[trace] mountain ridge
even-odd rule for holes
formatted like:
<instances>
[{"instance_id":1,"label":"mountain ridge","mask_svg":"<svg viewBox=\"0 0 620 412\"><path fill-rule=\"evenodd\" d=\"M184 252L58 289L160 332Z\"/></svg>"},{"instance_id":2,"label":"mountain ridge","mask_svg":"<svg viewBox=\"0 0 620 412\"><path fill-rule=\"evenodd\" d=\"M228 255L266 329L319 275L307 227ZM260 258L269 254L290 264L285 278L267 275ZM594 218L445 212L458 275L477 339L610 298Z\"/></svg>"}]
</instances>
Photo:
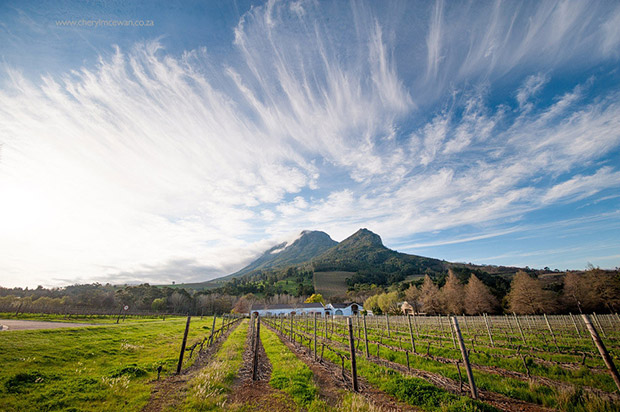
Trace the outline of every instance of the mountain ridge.
<instances>
[{"instance_id":1,"label":"mountain ridge","mask_svg":"<svg viewBox=\"0 0 620 412\"><path fill-rule=\"evenodd\" d=\"M275 269L304 263L310 260L314 257L335 246L338 244L326 232L305 230L300 233L300 236L291 243L285 242L280 243L270 248L255 260L243 268L225 277L230 278L240 277L258 270L265 269Z\"/></svg>"}]
</instances>

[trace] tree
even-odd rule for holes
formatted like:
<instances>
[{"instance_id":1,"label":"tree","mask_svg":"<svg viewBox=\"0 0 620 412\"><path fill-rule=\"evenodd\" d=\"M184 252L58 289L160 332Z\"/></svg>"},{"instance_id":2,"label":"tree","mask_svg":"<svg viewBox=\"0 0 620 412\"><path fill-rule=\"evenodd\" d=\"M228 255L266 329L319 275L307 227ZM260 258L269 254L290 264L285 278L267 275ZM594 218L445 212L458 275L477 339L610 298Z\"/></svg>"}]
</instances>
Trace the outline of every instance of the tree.
<instances>
[{"instance_id":1,"label":"tree","mask_svg":"<svg viewBox=\"0 0 620 412\"><path fill-rule=\"evenodd\" d=\"M467 314L473 315L477 314L493 312L498 305L497 300L490 291L488 287L473 274L464 288L464 308Z\"/></svg>"},{"instance_id":2,"label":"tree","mask_svg":"<svg viewBox=\"0 0 620 412\"><path fill-rule=\"evenodd\" d=\"M576 309L581 313L583 312L584 305L589 306L589 298L588 293L589 289L586 284L584 277L574 272L568 272L564 278L564 285L562 297L567 306Z\"/></svg>"},{"instance_id":3,"label":"tree","mask_svg":"<svg viewBox=\"0 0 620 412\"><path fill-rule=\"evenodd\" d=\"M461 314L463 311L463 286L455 275L450 268L445 284L440 291L444 309L450 314Z\"/></svg>"},{"instance_id":4,"label":"tree","mask_svg":"<svg viewBox=\"0 0 620 412\"><path fill-rule=\"evenodd\" d=\"M364 309L368 311L368 310L373 312L373 314L378 315L382 314L382 312L378 302L378 299L379 295L373 295L366 299L366 300L363 305Z\"/></svg>"},{"instance_id":5,"label":"tree","mask_svg":"<svg viewBox=\"0 0 620 412\"><path fill-rule=\"evenodd\" d=\"M620 304L620 279L617 272L604 271L599 268L590 267L586 272L584 289L587 290L587 297L586 302L589 310L609 311L614 312L616 307Z\"/></svg>"},{"instance_id":6,"label":"tree","mask_svg":"<svg viewBox=\"0 0 620 412\"><path fill-rule=\"evenodd\" d=\"M252 307L257 299L255 295L251 293L249 293L238 299L233 308L232 309L232 313L249 313Z\"/></svg>"},{"instance_id":7,"label":"tree","mask_svg":"<svg viewBox=\"0 0 620 412\"><path fill-rule=\"evenodd\" d=\"M305 300L305 303L322 303L324 306L325 304L325 300L321 294L313 293L315 294L313 294Z\"/></svg>"},{"instance_id":8,"label":"tree","mask_svg":"<svg viewBox=\"0 0 620 412\"><path fill-rule=\"evenodd\" d=\"M555 311L555 297L552 292L544 289L540 280L532 277L524 271L518 271L511 284L511 289L508 295L508 299L510 310L519 314L537 314Z\"/></svg>"},{"instance_id":9,"label":"tree","mask_svg":"<svg viewBox=\"0 0 620 412\"><path fill-rule=\"evenodd\" d=\"M378 295L377 302L382 312L386 314L396 314L396 315L400 314L400 308L398 305L399 297L398 292L394 291L394 292L385 293Z\"/></svg>"},{"instance_id":10,"label":"tree","mask_svg":"<svg viewBox=\"0 0 620 412\"><path fill-rule=\"evenodd\" d=\"M420 305L419 301L421 293L420 289L413 284L411 284L405 291L405 299L413 308L415 313L419 313Z\"/></svg>"},{"instance_id":11,"label":"tree","mask_svg":"<svg viewBox=\"0 0 620 412\"><path fill-rule=\"evenodd\" d=\"M157 298L153 300L151 304L151 309L154 311L159 311L163 310L166 306L166 299L164 298Z\"/></svg>"},{"instance_id":12,"label":"tree","mask_svg":"<svg viewBox=\"0 0 620 412\"><path fill-rule=\"evenodd\" d=\"M172 305L174 313L180 313L185 311L188 307L189 299L186 295L176 291L170 296L169 301Z\"/></svg>"},{"instance_id":13,"label":"tree","mask_svg":"<svg viewBox=\"0 0 620 412\"><path fill-rule=\"evenodd\" d=\"M420 292L420 300L422 307L422 311L430 314L434 314L441 313L443 308L442 305L442 301L440 292L437 286L433 282L429 275L427 274L424 279Z\"/></svg>"}]
</instances>

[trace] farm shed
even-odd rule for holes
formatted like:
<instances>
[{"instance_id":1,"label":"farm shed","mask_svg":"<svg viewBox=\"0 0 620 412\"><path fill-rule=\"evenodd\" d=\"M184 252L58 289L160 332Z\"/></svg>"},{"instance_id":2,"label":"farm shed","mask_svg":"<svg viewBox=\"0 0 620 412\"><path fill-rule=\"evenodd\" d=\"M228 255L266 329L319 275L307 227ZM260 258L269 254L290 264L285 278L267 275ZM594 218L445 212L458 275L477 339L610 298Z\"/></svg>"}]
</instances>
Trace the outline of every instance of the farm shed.
<instances>
[{"instance_id":1,"label":"farm shed","mask_svg":"<svg viewBox=\"0 0 620 412\"><path fill-rule=\"evenodd\" d=\"M260 316L278 316L294 314L298 315L303 314L312 314L316 313L323 317L324 311L324 306L320 303L300 303L296 304L274 304L270 305L264 304L258 304L251 307L251 312Z\"/></svg>"},{"instance_id":2,"label":"farm shed","mask_svg":"<svg viewBox=\"0 0 620 412\"><path fill-rule=\"evenodd\" d=\"M360 304L353 302L354 303L340 304L342 303L327 304L325 307L325 312L327 315L342 316L349 316L356 315L362 311L363 311L363 306Z\"/></svg>"}]
</instances>

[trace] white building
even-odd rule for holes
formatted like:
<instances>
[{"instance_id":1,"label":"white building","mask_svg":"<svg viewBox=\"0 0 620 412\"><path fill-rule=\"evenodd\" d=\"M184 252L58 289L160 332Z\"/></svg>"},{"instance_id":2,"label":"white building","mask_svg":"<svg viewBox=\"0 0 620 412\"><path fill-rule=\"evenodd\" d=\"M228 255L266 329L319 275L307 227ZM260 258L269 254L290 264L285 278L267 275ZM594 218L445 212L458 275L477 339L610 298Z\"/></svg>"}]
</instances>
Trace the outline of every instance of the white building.
<instances>
[{"instance_id":1,"label":"white building","mask_svg":"<svg viewBox=\"0 0 620 412\"><path fill-rule=\"evenodd\" d=\"M307 314L312 314L316 313L323 317L324 311L324 306L320 303L300 303L296 304L274 304L270 305L264 304L255 304L251 309L251 313L261 316L278 316L294 314L296 315Z\"/></svg>"},{"instance_id":2,"label":"white building","mask_svg":"<svg viewBox=\"0 0 620 412\"><path fill-rule=\"evenodd\" d=\"M298 315L304 315L302 314L312 315L316 313L320 316L354 316L363 311L362 305L357 303L340 304L338 303L324 305L320 303L299 303L297 304L274 304L270 305L264 304L254 304L250 310L251 313L261 316L287 316L291 314Z\"/></svg>"},{"instance_id":3,"label":"white building","mask_svg":"<svg viewBox=\"0 0 620 412\"><path fill-rule=\"evenodd\" d=\"M353 302L354 303L340 304L342 303L327 304L325 307L325 312L327 315L340 316L354 316L363 311L363 306L360 304Z\"/></svg>"}]
</instances>

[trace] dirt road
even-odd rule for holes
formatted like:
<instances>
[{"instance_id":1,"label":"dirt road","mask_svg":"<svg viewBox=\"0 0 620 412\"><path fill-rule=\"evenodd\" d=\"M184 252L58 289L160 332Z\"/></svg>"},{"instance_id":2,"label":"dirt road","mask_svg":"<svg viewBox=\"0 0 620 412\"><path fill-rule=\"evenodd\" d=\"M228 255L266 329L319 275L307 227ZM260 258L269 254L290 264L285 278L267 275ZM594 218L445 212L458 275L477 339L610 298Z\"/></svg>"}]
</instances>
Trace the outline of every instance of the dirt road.
<instances>
[{"instance_id":1,"label":"dirt road","mask_svg":"<svg viewBox=\"0 0 620 412\"><path fill-rule=\"evenodd\" d=\"M0 330L4 331L21 330L51 329L60 328L82 327L93 326L97 326L97 325L85 323L76 323L58 322L42 321L14 320L0 319Z\"/></svg>"}]
</instances>

